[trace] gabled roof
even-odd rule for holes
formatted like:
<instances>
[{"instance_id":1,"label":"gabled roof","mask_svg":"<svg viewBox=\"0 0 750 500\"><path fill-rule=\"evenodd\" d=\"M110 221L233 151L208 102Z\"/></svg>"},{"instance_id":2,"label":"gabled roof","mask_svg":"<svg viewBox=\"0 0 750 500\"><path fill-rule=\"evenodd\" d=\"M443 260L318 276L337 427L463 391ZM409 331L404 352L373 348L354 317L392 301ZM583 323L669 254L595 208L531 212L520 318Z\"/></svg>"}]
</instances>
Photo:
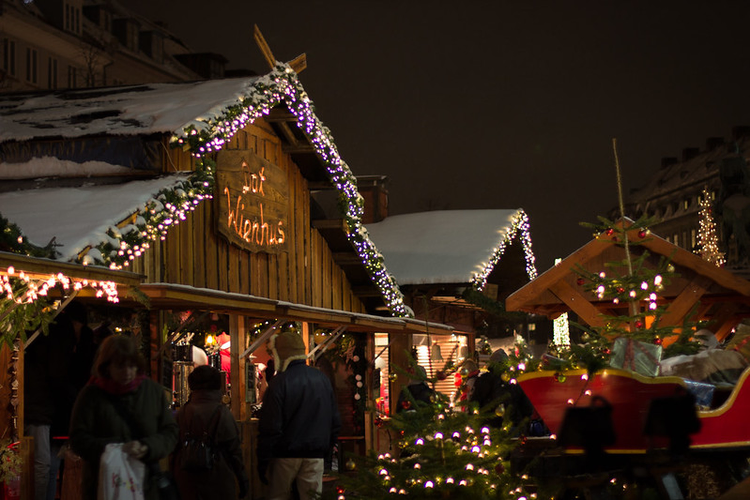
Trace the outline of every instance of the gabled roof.
<instances>
[{"instance_id":1,"label":"gabled roof","mask_svg":"<svg viewBox=\"0 0 750 500\"><path fill-rule=\"evenodd\" d=\"M181 135L186 127L193 125L199 129L208 122L221 116L229 107L238 105L244 97L252 94L258 85L267 85L271 83L267 77L260 77L178 83L147 84L100 88L71 90L43 93L25 93L0 95L0 142L62 137L69 138L99 135L141 135L160 134Z\"/></svg>"},{"instance_id":2,"label":"gabled roof","mask_svg":"<svg viewBox=\"0 0 750 500\"><path fill-rule=\"evenodd\" d=\"M720 268L652 233L645 233L639 228L628 229L629 240L638 243L629 247L634 258L648 251L649 256L643 265L656 270L660 258L668 258L675 269L676 275L659 295L668 306L666 314L661 319L662 325L680 325L696 303L698 318L714 321L708 326L721 339L744 317L750 316L750 283L728 271ZM611 301L600 301L593 293L585 291L578 281L580 275L574 270L579 266L592 273L604 271L608 263L625 261L626 256L624 247L617 243L617 233L610 235L601 233L588 243L511 295L506 300L506 310L511 311L524 311L554 318L565 312L574 311L583 322L593 326L603 325L601 314L615 315L616 309Z\"/></svg>"},{"instance_id":3,"label":"gabled roof","mask_svg":"<svg viewBox=\"0 0 750 500\"><path fill-rule=\"evenodd\" d=\"M390 216L380 222L368 224L367 229L372 239L385 256L388 267L401 285L436 284L473 284L481 290L486 279L511 243L517 240L523 242L528 278L533 279L536 275L526 214L520 209L486 209L482 210L451 210L433 211Z\"/></svg>"},{"instance_id":4,"label":"gabled roof","mask_svg":"<svg viewBox=\"0 0 750 500\"><path fill-rule=\"evenodd\" d=\"M107 233L139 211L146 211L147 204L157 202L160 192L182 188L189 177L188 172L152 179L100 185L96 184L77 187L49 188L4 192L0 192L0 214L21 228L23 233L31 244L43 247L52 241L59 259L66 262L77 262L79 255L111 238ZM82 257L81 263L94 264L103 260L97 249ZM116 229L117 232L129 232L128 226ZM54 158L47 161L54 163Z\"/></svg>"},{"instance_id":5,"label":"gabled roof","mask_svg":"<svg viewBox=\"0 0 750 500\"><path fill-rule=\"evenodd\" d=\"M153 84L97 89L75 90L0 96L0 142L93 137L98 138L167 135L173 145L188 150L197 158L197 168L185 182L171 190L162 189L155 198L152 192L147 210L135 200L128 220L102 219L100 224L109 226L95 246L100 254L88 252L95 264L118 268L127 265L131 256L147 250L149 243L165 234L169 226L179 222L179 218L211 194L213 183L212 161L203 159L206 154L219 151L235 133L258 118L267 115L277 106L285 106L288 111L270 120L273 124L280 121L288 137L293 140L300 133L310 146L301 149L315 154L324 167L328 182L338 191L347 238L394 315L408 315L400 290L383 263L382 255L369 238L361 223L364 202L356 187L355 177L340 156L330 132L315 115L312 102L289 65L278 62L276 68L268 74L260 77L168 84ZM299 132L292 131L288 125L292 120ZM69 244L77 249L77 244L71 240ZM27 230L19 223L21 231Z\"/></svg>"}]
</instances>

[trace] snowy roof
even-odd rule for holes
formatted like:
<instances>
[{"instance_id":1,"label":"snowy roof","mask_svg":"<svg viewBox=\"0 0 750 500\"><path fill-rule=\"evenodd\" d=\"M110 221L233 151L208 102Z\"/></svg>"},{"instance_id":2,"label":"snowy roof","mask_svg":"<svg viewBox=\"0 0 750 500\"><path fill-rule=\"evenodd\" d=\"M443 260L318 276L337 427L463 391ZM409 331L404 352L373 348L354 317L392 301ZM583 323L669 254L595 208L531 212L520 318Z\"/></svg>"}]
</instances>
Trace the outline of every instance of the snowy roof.
<instances>
[{"instance_id":1,"label":"snowy roof","mask_svg":"<svg viewBox=\"0 0 750 500\"><path fill-rule=\"evenodd\" d=\"M516 236L516 223L523 212L519 209L486 209L482 210L457 210L433 211L391 216L380 222L366 225L370 238L384 256L386 265L400 285L451 283L470 283L479 275L487 271L487 267L508 239Z\"/></svg>"},{"instance_id":2,"label":"snowy roof","mask_svg":"<svg viewBox=\"0 0 750 500\"><path fill-rule=\"evenodd\" d=\"M188 125L213 119L251 93L263 77L244 77L231 79L173 83L149 84L93 89L69 90L59 92L16 94L0 96L0 142L14 140L18 141L47 137L78 137L103 134L114 135L129 135L161 133L180 134Z\"/></svg>"},{"instance_id":3,"label":"snowy roof","mask_svg":"<svg viewBox=\"0 0 750 500\"><path fill-rule=\"evenodd\" d=\"M107 230L126 219L153 199L160 190L177 188L187 178L187 174L176 174L149 180L142 180L110 185L84 185L80 187L49 188L4 192L0 192L0 214L17 225L32 244L44 247L54 238L57 251L61 254L60 260L73 261L82 250L108 239Z\"/></svg>"}]
</instances>

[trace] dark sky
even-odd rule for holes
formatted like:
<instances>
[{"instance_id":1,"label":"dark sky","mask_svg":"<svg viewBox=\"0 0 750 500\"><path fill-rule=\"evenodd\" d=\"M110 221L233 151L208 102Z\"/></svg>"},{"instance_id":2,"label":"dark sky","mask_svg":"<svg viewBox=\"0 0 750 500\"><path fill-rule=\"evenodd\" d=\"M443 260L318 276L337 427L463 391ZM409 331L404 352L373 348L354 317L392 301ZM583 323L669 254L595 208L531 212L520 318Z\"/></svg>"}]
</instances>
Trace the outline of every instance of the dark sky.
<instances>
[{"instance_id":1,"label":"dark sky","mask_svg":"<svg viewBox=\"0 0 750 500\"><path fill-rule=\"evenodd\" d=\"M530 217L533 243L540 273L587 242L592 235L578 223L591 222L617 204L617 187L611 138L617 138L625 192L643 185L665 156L680 156L684 147L704 147L707 137L729 137L733 126L750 124L750 1L552 1L328 0L324 1L246 0L129 0L124 4L153 20L165 21L171 31L196 52L219 52L229 59L229 68L266 72L266 66L252 38L252 24L258 24L278 60L288 61L305 51L309 66L299 77L315 104L317 115L331 130L342 157L356 175L383 174L389 177L391 214L437 209L523 208Z\"/></svg>"}]
</instances>

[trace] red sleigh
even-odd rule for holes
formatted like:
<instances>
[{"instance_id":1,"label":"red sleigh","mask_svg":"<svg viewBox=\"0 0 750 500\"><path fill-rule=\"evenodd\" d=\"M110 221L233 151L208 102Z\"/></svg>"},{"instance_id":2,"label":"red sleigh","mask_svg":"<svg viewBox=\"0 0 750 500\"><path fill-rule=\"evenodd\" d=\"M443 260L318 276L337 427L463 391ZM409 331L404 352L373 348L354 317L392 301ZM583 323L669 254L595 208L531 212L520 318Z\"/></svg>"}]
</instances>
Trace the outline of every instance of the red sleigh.
<instances>
[{"instance_id":1,"label":"red sleigh","mask_svg":"<svg viewBox=\"0 0 750 500\"><path fill-rule=\"evenodd\" d=\"M551 432L558 436L566 413L570 407L588 407L597 396L605 399L611 406L612 423L615 433L615 443L605 448L608 452L621 453L641 453L652 448L663 448L668 446L667 438L662 436L649 436L644 432L652 402L661 398L667 398L688 389L683 379L676 377L645 377L632 372L610 368L588 377L585 370L574 370L561 374L550 371L529 372L519 377L518 382ZM719 407L706 411L699 411L700 431L689 436L692 449L701 449L743 447L750 446L750 426L746 425L747 416L750 411L750 370L746 370L726 400Z\"/></svg>"}]
</instances>

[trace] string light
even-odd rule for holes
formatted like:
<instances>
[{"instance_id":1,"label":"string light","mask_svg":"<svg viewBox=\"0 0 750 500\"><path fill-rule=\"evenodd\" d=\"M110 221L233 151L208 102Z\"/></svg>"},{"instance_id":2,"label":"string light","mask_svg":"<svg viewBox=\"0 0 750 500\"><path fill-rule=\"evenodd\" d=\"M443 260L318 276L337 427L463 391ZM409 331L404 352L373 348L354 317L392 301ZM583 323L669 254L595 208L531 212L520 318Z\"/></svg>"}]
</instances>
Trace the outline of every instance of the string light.
<instances>
[{"instance_id":1,"label":"string light","mask_svg":"<svg viewBox=\"0 0 750 500\"><path fill-rule=\"evenodd\" d=\"M719 267L723 266L725 262L724 253L719 250L716 226L712 213L712 197L708 191L704 186L699 202L699 215L698 248L694 251L705 260Z\"/></svg>"},{"instance_id":2,"label":"string light","mask_svg":"<svg viewBox=\"0 0 750 500\"><path fill-rule=\"evenodd\" d=\"M516 238L520 238L524 252L526 264L526 272L530 280L532 280L537 277L537 271L535 265L535 257L533 253L531 240L529 219L525 212L520 208L511 219L511 226L508 231L504 233L501 241L494 250L489 262L485 264L481 272L475 274L472 278L471 282L473 287L479 291L482 291L491 272L500 260L506 249Z\"/></svg>"},{"instance_id":3,"label":"string light","mask_svg":"<svg viewBox=\"0 0 750 500\"><path fill-rule=\"evenodd\" d=\"M213 117L198 119L183 130L175 133L172 139L172 145L188 148L196 158L203 158L205 154L216 152L240 130L248 124L267 114L278 104L284 104L297 119L296 124L306 135L325 166L331 182L339 192L340 206L344 207L344 219L347 225L347 236L382 295L392 314L398 317L410 317L414 314L404 303L404 298L395 279L386 269L383 257L372 242L362 222L364 210L364 200L357 190L355 177L345 162L341 159L330 132L315 115L312 102L291 67L285 63L277 62L276 66L270 73L255 80L247 88L239 103L226 108Z\"/></svg>"}]
</instances>

